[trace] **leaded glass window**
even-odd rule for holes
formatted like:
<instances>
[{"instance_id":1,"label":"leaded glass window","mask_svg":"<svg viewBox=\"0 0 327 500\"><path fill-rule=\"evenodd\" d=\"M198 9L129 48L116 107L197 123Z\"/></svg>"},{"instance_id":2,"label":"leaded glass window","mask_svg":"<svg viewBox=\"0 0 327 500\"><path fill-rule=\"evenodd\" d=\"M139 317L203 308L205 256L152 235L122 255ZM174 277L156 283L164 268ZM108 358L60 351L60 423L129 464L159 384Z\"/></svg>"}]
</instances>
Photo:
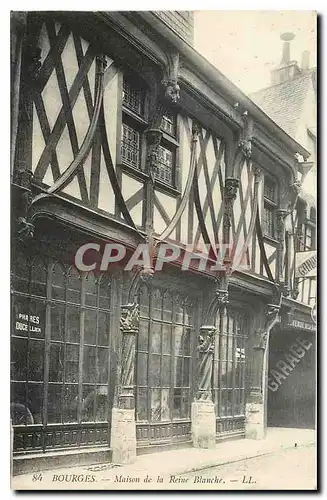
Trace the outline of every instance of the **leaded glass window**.
<instances>
[{"instance_id":1,"label":"leaded glass window","mask_svg":"<svg viewBox=\"0 0 327 500\"><path fill-rule=\"evenodd\" d=\"M20 288L15 286L12 299L11 388L11 417L14 426L37 424L41 424L45 427L50 424L81 424L85 422L107 422L109 409L109 382L111 295L110 281L104 276L96 276L92 273L81 275L74 267L66 268L58 262L45 262L41 259L35 259L31 265L19 255L13 266L13 284L23 284Z\"/></svg>"},{"instance_id":2,"label":"leaded glass window","mask_svg":"<svg viewBox=\"0 0 327 500\"><path fill-rule=\"evenodd\" d=\"M168 111L164 114L161 125L161 129L168 134L172 136L175 136L176 122L175 116L170 112Z\"/></svg>"},{"instance_id":3,"label":"leaded glass window","mask_svg":"<svg viewBox=\"0 0 327 500\"><path fill-rule=\"evenodd\" d=\"M247 322L246 317L235 311L229 311L228 316L223 318L217 317L217 325L219 333L216 338L214 357L213 384L215 408L217 418L224 417L244 416L245 412L245 373L246 353L245 349L247 334Z\"/></svg>"},{"instance_id":4,"label":"leaded glass window","mask_svg":"<svg viewBox=\"0 0 327 500\"><path fill-rule=\"evenodd\" d=\"M264 234L265 234L271 237L274 237L274 209L270 205L266 205L266 203L265 202L262 216L262 220L263 230Z\"/></svg>"},{"instance_id":5,"label":"leaded glass window","mask_svg":"<svg viewBox=\"0 0 327 500\"><path fill-rule=\"evenodd\" d=\"M134 85L128 80L124 79L123 84L123 99L122 97L123 106L125 106L132 111L139 115L143 115L144 111L144 94L143 90L138 87Z\"/></svg>"},{"instance_id":6,"label":"leaded glass window","mask_svg":"<svg viewBox=\"0 0 327 500\"><path fill-rule=\"evenodd\" d=\"M264 182L264 204L262 212L262 228L263 234L272 238L276 238L276 225L275 221L276 215L275 216L277 205L277 186L275 182L269 177L265 175Z\"/></svg>"},{"instance_id":7,"label":"leaded glass window","mask_svg":"<svg viewBox=\"0 0 327 500\"><path fill-rule=\"evenodd\" d=\"M122 134L121 151L122 161L127 164L133 167L138 168L140 167L140 134L137 130L123 122L122 127Z\"/></svg>"},{"instance_id":8,"label":"leaded glass window","mask_svg":"<svg viewBox=\"0 0 327 500\"><path fill-rule=\"evenodd\" d=\"M266 177L265 176L264 183L264 197L267 198L271 201L275 202L276 200L276 187L274 182L270 179Z\"/></svg>"},{"instance_id":9,"label":"leaded glass window","mask_svg":"<svg viewBox=\"0 0 327 500\"><path fill-rule=\"evenodd\" d=\"M140 293L140 328L137 340L136 399L136 412L138 421L161 422L190 417L191 377L191 341L193 329L193 325L191 309L186 300L177 300L170 294L159 289L143 287Z\"/></svg>"},{"instance_id":10,"label":"leaded glass window","mask_svg":"<svg viewBox=\"0 0 327 500\"><path fill-rule=\"evenodd\" d=\"M158 162L158 166L155 168L154 172L155 178L165 183L172 184L173 178L173 152L163 146L159 146Z\"/></svg>"}]
</instances>

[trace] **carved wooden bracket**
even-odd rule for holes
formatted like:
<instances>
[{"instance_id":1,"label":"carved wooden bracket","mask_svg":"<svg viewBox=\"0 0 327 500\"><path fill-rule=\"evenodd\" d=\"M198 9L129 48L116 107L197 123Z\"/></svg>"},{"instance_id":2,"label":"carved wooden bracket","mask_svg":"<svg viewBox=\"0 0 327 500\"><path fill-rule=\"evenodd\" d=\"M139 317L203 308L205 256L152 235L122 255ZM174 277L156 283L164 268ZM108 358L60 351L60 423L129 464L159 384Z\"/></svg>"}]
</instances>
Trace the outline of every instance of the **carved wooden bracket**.
<instances>
[{"instance_id":1,"label":"carved wooden bracket","mask_svg":"<svg viewBox=\"0 0 327 500\"><path fill-rule=\"evenodd\" d=\"M167 54L168 63L162 83L165 89L164 95L164 99L165 99L169 102L167 103L176 104L180 97L180 88L178 84L179 59L179 53L175 52Z\"/></svg>"},{"instance_id":2,"label":"carved wooden bracket","mask_svg":"<svg viewBox=\"0 0 327 500\"><path fill-rule=\"evenodd\" d=\"M229 302L228 285L228 276L225 274L216 279L216 288L214 292L214 295L205 313L204 317L206 322L214 321L217 312L224 312Z\"/></svg>"},{"instance_id":3,"label":"carved wooden bracket","mask_svg":"<svg viewBox=\"0 0 327 500\"><path fill-rule=\"evenodd\" d=\"M280 310L281 304L282 296L280 293L280 300L278 305L273 303L266 305L265 316L266 317L264 327L256 331L255 342L253 348L255 350L261 350L265 351L267 347L270 333L271 330L276 323L278 319L278 315Z\"/></svg>"}]
</instances>

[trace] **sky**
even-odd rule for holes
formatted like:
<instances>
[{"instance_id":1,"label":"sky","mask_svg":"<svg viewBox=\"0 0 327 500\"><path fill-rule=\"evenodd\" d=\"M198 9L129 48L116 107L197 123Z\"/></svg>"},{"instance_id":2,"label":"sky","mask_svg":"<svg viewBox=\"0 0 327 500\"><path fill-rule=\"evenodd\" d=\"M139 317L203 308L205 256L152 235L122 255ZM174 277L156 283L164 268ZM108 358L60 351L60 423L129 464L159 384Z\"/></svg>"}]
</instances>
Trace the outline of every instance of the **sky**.
<instances>
[{"instance_id":1,"label":"sky","mask_svg":"<svg viewBox=\"0 0 327 500\"><path fill-rule=\"evenodd\" d=\"M195 11L195 25L194 42L195 48L222 72L227 77L242 90L248 94L270 85L270 71L281 62L283 41L279 38L283 32L291 32L295 34L295 38L291 43L291 59L301 62L301 57L304 50L310 50L310 67L316 66L316 15L315 11L302 10L294 11L287 10L283 11L278 10L216 11Z\"/></svg>"}]
</instances>

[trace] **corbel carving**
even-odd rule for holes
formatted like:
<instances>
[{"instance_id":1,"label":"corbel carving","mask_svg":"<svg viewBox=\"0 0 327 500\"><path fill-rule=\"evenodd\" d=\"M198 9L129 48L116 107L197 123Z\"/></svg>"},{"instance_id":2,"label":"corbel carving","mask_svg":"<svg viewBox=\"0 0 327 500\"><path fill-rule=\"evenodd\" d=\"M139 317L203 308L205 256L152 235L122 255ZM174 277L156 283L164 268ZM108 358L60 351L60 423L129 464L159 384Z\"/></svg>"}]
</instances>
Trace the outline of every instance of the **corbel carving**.
<instances>
[{"instance_id":1,"label":"corbel carving","mask_svg":"<svg viewBox=\"0 0 327 500\"><path fill-rule=\"evenodd\" d=\"M221 289L217 289L215 292L217 304L219 309L223 308L227 306L229 302L229 295L228 290Z\"/></svg>"},{"instance_id":2,"label":"corbel carving","mask_svg":"<svg viewBox=\"0 0 327 500\"><path fill-rule=\"evenodd\" d=\"M252 154L252 143L251 139L243 139L238 142L238 147L241 148L243 156L248 159L250 159Z\"/></svg>"},{"instance_id":3,"label":"corbel carving","mask_svg":"<svg viewBox=\"0 0 327 500\"><path fill-rule=\"evenodd\" d=\"M179 98L178 72L179 62L179 53L173 53L168 55L168 62L163 78L160 83L154 82L154 87L152 90L153 95L151 100L152 102L152 112L150 109L150 118L149 122L150 126L146 132L147 143L148 149L146 162L151 181L154 182L154 169L158 166L159 150L163 133L161 130L162 119L167 109L178 102Z\"/></svg>"},{"instance_id":4,"label":"corbel carving","mask_svg":"<svg viewBox=\"0 0 327 500\"><path fill-rule=\"evenodd\" d=\"M218 311L223 312L227 306L229 302L228 285L227 276L225 275L216 279L216 286L213 297L208 307L204 316L206 322L213 321Z\"/></svg>"},{"instance_id":5,"label":"corbel carving","mask_svg":"<svg viewBox=\"0 0 327 500\"><path fill-rule=\"evenodd\" d=\"M261 168L258 165L254 164L253 166L253 170L255 181L256 182L258 182L262 172Z\"/></svg>"},{"instance_id":6,"label":"corbel carving","mask_svg":"<svg viewBox=\"0 0 327 500\"><path fill-rule=\"evenodd\" d=\"M96 70L98 74L102 74L103 75L108 65L108 62L105 56L101 55L97 55L96 58L96 62L97 62L96 66Z\"/></svg>"},{"instance_id":7,"label":"corbel carving","mask_svg":"<svg viewBox=\"0 0 327 500\"><path fill-rule=\"evenodd\" d=\"M154 275L154 269L150 267L144 267L140 272L140 278L142 282L148 285L152 282Z\"/></svg>"},{"instance_id":8,"label":"corbel carving","mask_svg":"<svg viewBox=\"0 0 327 500\"><path fill-rule=\"evenodd\" d=\"M162 85L164 86L164 99L168 101L168 103L172 104L176 104L180 97L180 88L178 84L179 59L179 53L173 52L167 55L168 62L165 73L164 78L162 81Z\"/></svg>"},{"instance_id":9,"label":"corbel carving","mask_svg":"<svg viewBox=\"0 0 327 500\"><path fill-rule=\"evenodd\" d=\"M267 347L269 338L270 331L276 323L278 319L278 315L280 310L281 304L282 296L280 293L280 300L278 304L274 303L267 304L265 311L265 323L263 328L256 330L255 341L253 348L255 350L261 350L265 351Z\"/></svg>"},{"instance_id":10,"label":"corbel carving","mask_svg":"<svg viewBox=\"0 0 327 500\"><path fill-rule=\"evenodd\" d=\"M231 177L227 177L225 181L224 194L224 209L223 224L223 228L227 228L229 230L231 223L232 212L233 208L233 204L236 198L239 185L239 179ZM226 243L228 242L224 241Z\"/></svg>"}]
</instances>

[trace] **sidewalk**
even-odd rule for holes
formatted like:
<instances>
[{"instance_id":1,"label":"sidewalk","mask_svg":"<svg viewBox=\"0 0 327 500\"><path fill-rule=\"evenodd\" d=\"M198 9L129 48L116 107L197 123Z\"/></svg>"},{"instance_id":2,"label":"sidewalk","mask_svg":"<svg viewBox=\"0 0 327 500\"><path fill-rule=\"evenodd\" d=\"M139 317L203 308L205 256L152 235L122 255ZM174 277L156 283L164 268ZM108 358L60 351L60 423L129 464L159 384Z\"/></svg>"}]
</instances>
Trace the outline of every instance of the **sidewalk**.
<instances>
[{"instance_id":1,"label":"sidewalk","mask_svg":"<svg viewBox=\"0 0 327 500\"><path fill-rule=\"evenodd\" d=\"M165 489L169 483L171 475L177 475L235 462L254 457L276 453L295 447L302 447L315 445L316 439L316 434L315 430L301 429L269 428L265 440L258 440L243 439L218 443L215 448L210 450L190 448L153 453L138 456L134 464L119 466L112 464L101 464L43 471L38 474L27 474L15 476L12 480L11 488L17 490L27 489L90 490ZM181 483L178 488L183 488ZM162 481L157 478L162 477Z\"/></svg>"}]
</instances>

